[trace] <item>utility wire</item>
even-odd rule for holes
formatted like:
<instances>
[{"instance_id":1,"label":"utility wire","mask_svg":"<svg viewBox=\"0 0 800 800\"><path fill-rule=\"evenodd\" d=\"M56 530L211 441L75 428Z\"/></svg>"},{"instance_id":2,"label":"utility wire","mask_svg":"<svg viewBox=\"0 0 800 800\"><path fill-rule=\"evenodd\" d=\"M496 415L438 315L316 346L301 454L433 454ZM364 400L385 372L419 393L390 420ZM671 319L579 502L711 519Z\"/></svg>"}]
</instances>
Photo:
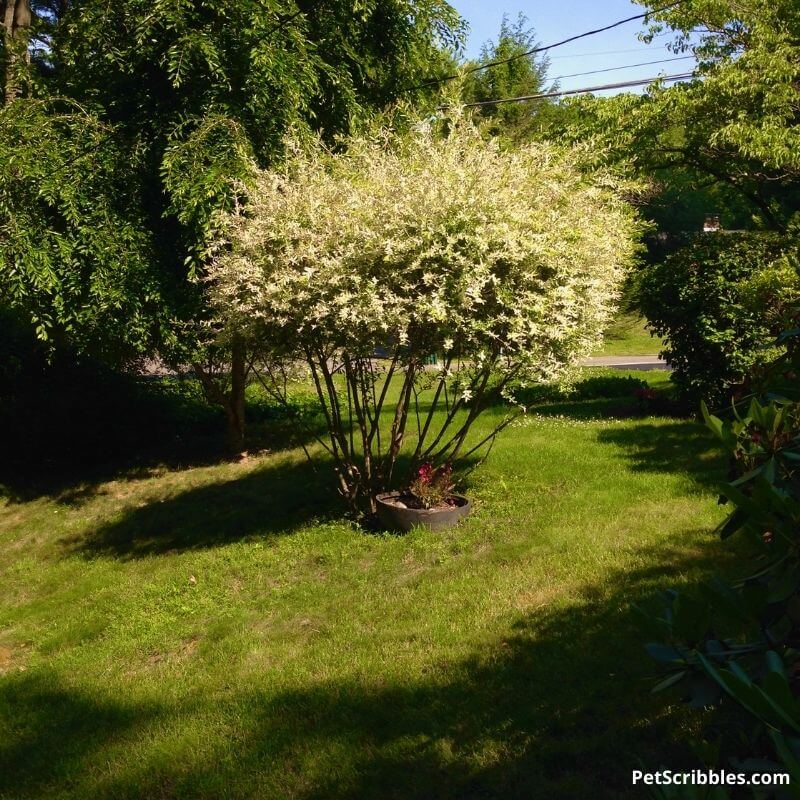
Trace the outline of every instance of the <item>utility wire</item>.
<instances>
[{"instance_id":1,"label":"utility wire","mask_svg":"<svg viewBox=\"0 0 800 800\"><path fill-rule=\"evenodd\" d=\"M303 9L299 9L294 13L283 18L272 28L265 33L265 38L282 29L288 24L298 17L305 13Z\"/></svg>"},{"instance_id":2,"label":"utility wire","mask_svg":"<svg viewBox=\"0 0 800 800\"><path fill-rule=\"evenodd\" d=\"M549 57L551 61L568 58L578 58L605 55L613 55L629 53L644 52L642 47L607 51L596 51L572 54L562 54ZM674 37L677 36L677 31L671 30L666 32L652 37L652 41L670 36ZM650 51L659 49L666 50L671 48L671 44L659 45L653 46L648 42L644 43ZM701 33L702 29L693 29L688 33Z\"/></svg>"},{"instance_id":3,"label":"utility wire","mask_svg":"<svg viewBox=\"0 0 800 800\"><path fill-rule=\"evenodd\" d=\"M676 0L676 1L652 10L620 20L600 28L584 32L546 46L538 46L528 51L514 55L508 58L502 59L471 67L461 72L424 82L404 91L411 91L457 79L463 74L470 74L494 67L503 65L538 53L545 52L572 42L610 30L630 22L646 18L652 15L676 7L687 0Z\"/></svg>"},{"instance_id":4,"label":"utility wire","mask_svg":"<svg viewBox=\"0 0 800 800\"><path fill-rule=\"evenodd\" d=\"M694 59L694 56L680 56L678 57L641 62L635 64L631 64L600 69L577 73L556 76L551 80L555 81L567 78L578 77L615 71L625 69L684 60Z\"/></svg>"},{"instance_id":5,"label":"utility wire","mask_svg":"<svg viewBox=\"0 0 800 800\"><path fill-rule=\"evenodd\" d=\"M631 53L639 53L644 52L643 48L639 47L638 48L604 51L597 51L572 54L565 54L548 57L551 60L570 58L577 58L606 55L613 55ZM648 46L648 51L656 50L660 49L664 50L668 49L668 45L655 46L657 47Z\"/></svg>"},{"instance_id":6,"label":"utility wire","mask_svg":"<svg viewBox=\"0 0 800 800\"><path fill-rule=\"evenodd\" d=\"M696 76L691 72L658 76L645 79L629 81L575 89L540 93L522 96L481 101L464 104L460 107L466 108L481 107L506 103L513 103L573 95L620 88L628 88L647 85L660 80L670 82L689 79ZM445 110L451 106L439 106L439 110Z\"/></svg>"}]
</instances>

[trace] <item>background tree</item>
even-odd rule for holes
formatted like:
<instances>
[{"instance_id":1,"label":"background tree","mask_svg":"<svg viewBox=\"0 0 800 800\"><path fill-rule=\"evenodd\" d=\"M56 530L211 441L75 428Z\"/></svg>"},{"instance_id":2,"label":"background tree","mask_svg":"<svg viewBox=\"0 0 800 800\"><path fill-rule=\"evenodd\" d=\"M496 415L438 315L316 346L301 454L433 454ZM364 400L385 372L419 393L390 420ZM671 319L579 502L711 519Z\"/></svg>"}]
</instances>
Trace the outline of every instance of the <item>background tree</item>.
<instances>
[{"instance_id":1,"label":"background tree","mask_svg":"<svg viewBox=\"0 0 800 800\"><path fill-rule=\"evenodd\" d=\"M800 157L798 153L798 122L800 111L797 83L800 78L800 13L792 0L771 3L764 0L690 0L663 11L654 10L651 36L669 29L676 34L671 48L678 52L691 51L698 59L697 79L673 86L655 85L643 95L622 94L612 98L583 97L564 103L567 140L596 140L603 157L632 165L638 174L653 179L655 189L667 186L708 196L718 206L707 211L721 211L731 225L785 230L800 201ZM555 125L547 134L559 136Z\"/></svg>"},{"instance_id":2,"label":"background tree","mask_svg":"<svg viewBox=\"0 0 800 800\"><path fill-rule=\"evenodd\" d=\"M155 328L168 322L161 276L151 267L155 261L153 241L136 199L127 189L137 179L137 156L121 150L112 130L73 102L17 99L0 112L0 303L24 313L39 338L60 349L71 350L120 366L146 354L154 341L166 340Z\"/></svg>"},{"instance_id":3,"label":"background tree","mask_svg":"<svg viewBox=\"0 0 800 800\"><path fill-rule=\"evenodd\" d=\"M672 98L674 109L695 122L703 122L708 134L708 146L723 156L736 157L744 163L756 163L775 175L795 180L800 176L800 132L798 126L800 107L796 84L800 75L800 9L793 0L711 0L691 0L653 13L654 23L651 33L655 34L666 28L677 32L673 49L691 49L699 62L699 73L703 79L663 95Z\"/></svg>"},{"instance_id":4,"label":"background tree","mask_svg":"<svg viewBox=\"0 0 800 800\"><path fill-rule=\"evenodd\" d=\"M282 157L282 138L287 131L320 132L330 141L401 94L434 68L444 48L457 45L461 32L460 18L444 0L383 0L326 2L273 0L257 3L241 0L221 6L208 0L177 2L67 0L36 5L32 28L46 45L32 51L28 94L53 95L75 101L108 135L125 161L124 205L147 248L147 262L173 324L151 326L158 334L148 347L174 365L193 362L212 398L224 402L231 425L231 444L240 450L244 433L243 406L246 354L206 348L199 334L207 315L199 283L219 216L237 202L232 187L258 165L266 167ZM71 307L62 303L49 314L55 323L64 311L63 329L77 343L87 339L76 334ZM117 208L114 187L95 187L98 206ZM30 273L13 297L42 298ZM76 251L71 273L82 269L81 283L92 268ZM36 238L30 236L32 263L36 262ZM5 260L0 269L15 270L14 262ZM228 370L228 380L220 380L223 365ZM73 174L65 165L62 178Z\"/></svg>"},{"instance_id":5,"label":"background tree","mask_svg":"<svg viewBox=\"0 0 800 800\"><path fill-rule=\"evenodd\" d=\"M505 61L510 58L514 60L491 68L467 74L463 89L463 101L469 103L533 94L545 91L549 61L546 55L522 55L539 46L534 29L530 27L526 15L520 14L513 25L505 14L496 41L488 41L482 47L478 61L465 64L467 68ZM479 108L476 113L480 118L487 120L487 130L493 136L501 135L510 139L523 140L535 125L544 107L543 102L490 105Z\"/></svg>"}]
</instances>

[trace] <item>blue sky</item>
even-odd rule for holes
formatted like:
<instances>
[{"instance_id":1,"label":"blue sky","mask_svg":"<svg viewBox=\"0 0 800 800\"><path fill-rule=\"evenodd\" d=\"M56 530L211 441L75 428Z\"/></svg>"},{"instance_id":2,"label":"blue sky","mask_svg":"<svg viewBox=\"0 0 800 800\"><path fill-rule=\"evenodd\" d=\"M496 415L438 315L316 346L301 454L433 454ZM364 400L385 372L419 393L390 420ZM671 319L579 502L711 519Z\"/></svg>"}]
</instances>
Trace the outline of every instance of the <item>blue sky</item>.
<instances>
[{"instance_id":1,"label":"blue sky","mask_svg":"<svg viewBox=\"0 0 800 800\"><path fill-rule=\"evenodd\" d=\"M481 46L487 39L496 39L504 12L513 22L522 11L536 32L538 40L545 45L594 29L643 12L642 6L623 0L449 0L470 25L467 53L469 57L477 56ZM638 67L627 67L634 64L685 55L672 53L665 48L671 36L662 36L648 45L638 40L637 35L645 30L642 21L636 21L555 49L551 53L550 79L588 71L624 66L628 68L592 75L559 78L561 89L578 88L645 78L657 75L690 71L693 64L692 59Z\"/></svg>"}]
</instances>

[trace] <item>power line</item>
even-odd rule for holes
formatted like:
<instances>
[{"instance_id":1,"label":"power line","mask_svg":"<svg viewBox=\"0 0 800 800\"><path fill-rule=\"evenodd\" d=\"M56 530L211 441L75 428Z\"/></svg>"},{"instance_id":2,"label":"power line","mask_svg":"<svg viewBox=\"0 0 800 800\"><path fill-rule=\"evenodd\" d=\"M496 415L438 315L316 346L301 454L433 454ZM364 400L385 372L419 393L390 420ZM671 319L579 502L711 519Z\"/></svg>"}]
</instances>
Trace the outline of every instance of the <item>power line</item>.
<instances>
[{"instance_id":1,"label":"power line","mask_svg":"<svg viewBox=\"0 0 800 800\"><path fill-rule=\"evenodd\" d=\"M472 67L457 73L424 82L405 91L411 91L457 79L462 74L470 74L494 67L503 65L538 53L545 52L572 42L610 30L630 22L642 19L682 4L686 0L676 0L676 1L655 9L617 21L608 25L573 36L547 46L538 46L528 51L503 59Z\"/></svg>"},{"instance_id":2,"label":"power line","mask_svg":"<svg viewBox=\"0 0 800 800\"><path fill-rule=\"evenodd\" d=\"M305 13L303 9L299 9L294 13L281 18L279 16L280 22L266 32L265 37L268 37L274 33L284 28L289 23L298 17Z\"/></svg>"},{"instance_id":3,"label":"power line","mask_svg":"<svg viewBox=\"0 0 800 800\"><path fill-rule=\"evenodd\" d=\"M568 90L562 90L508 98L504 98L468 103L461 105L465 108L481 107L486 106L551 98L621 88L629 88L647 85L659 80L671 82L688 79L696 76L691 72L658 76L650 78ZM449 108L449 106L439 106L440 111Z\"/></svg>"},{"instance_id":4,"label":"power line","mask_svg":"<svg viewBox=\"0 0 800 800\"><path fill-rule=\"evenodd\" d=\"M603 73L625 69L684 60L694 59L694 56L680 56L672 58L655 60L643 62L594 70L583 72L557 76L552 79L554 81L568 78L584 76Z\"/></svg>"},{"instance_id":5,"label":"power line","mask_svg":"<svg viewBox=\"0 0 800 800\"><path fill-rule=\"evenodd\" d=\"M606 51L597 51L572 54L563 54L550 57L550 60L587 57L603 55L613 55L631 53L644 52L643 47L636 48ZM661 45L663 46L647 47L647 50L668 49L668 45Z\"/></svg>"},{"instance_id":6,"label":"power line","mask_svg":"<svg viewBox=\"0 0 800 800\"><path fill-rule=\"evenodd\" d=\"M614 55L640 52L644 52L643 47L625 49L602 51L595 51L571 54L562 54L549 57L552 60L588 57L606 55ZM673 46L670 44L652 46L649 42L642 42L650 50L669 50ZM671 30L653 37L652 40L661 39L670 36L677 36L676 31ZM700 29L693 29L688 33L697 33L702 32Z\"/></svg>"}]
</instances>

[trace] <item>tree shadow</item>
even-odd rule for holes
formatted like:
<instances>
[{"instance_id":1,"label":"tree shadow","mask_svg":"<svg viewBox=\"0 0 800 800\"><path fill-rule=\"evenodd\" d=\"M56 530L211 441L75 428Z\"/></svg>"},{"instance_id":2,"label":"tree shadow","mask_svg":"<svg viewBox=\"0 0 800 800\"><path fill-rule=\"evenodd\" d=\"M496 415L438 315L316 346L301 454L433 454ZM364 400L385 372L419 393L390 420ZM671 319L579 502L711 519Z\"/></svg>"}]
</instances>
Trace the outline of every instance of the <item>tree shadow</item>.
<instances>
[{"instance_id":1,"label":"tree shadow","mask_svg":"<svg viewBox=\"0 0 800 800\"><path fill-rule=\"evenodd\" d=\"M635 472L674 474L678 473L689 476L697 484L710 488L718 487L726 478L726 467L722 452L707 429L702 424L685 421L677 421L673 423L654 424L650 422L643 422L632 426L603 428L597 434L597 441L603 444L612 445L624 455L631 469Z\"/></svg>"},{"instance_id":2,"label":"tree shadow","mask_svg":"<svg viewBox=\"0 0 800 800\"><path fill-rule=\"evenodd\" d=\"M114 739L135 733L140 726L153 720L160 714L157 706L143 706L128 702L111 702L65 686L55 674L23 672L0 678L0 718L4 723L0 743L0 797L9 798L37 797L45 785L58 784L65 787L73 780L76 770L91 772L95 759L102 760L104 748Z\"/></svg>"},{"instance_id":3,"label":"tree shadow","mask_svg":"<svg viewBox=\"0 0 800 800\"><path fill-rule=\"evenodd\" d=\"M610 576L603 586L586 585L569 606L545 605L520 614L510 636L496 637L456 665L431 662L427 671L405 677L310 681L301 688L275 692L268 681L229 686L227 693L194 691L157 708L111 707L24 677L0 686L0 710L25 729L19 741L0 752L0 788L15 798L47 797L55 781L69 789L58 796L86 798L89 781L101 780L105 788L98 796L142 798L290 797L305 800L424 798L566 800L599 800L643 796L631 786L631 770L697 767L687 745L682 713L649 694L654 667L642 650L643 636L635 624L632 606L679 574L704 575L720 562L716 544L690 553L687 542L660 552L659 564L653 563L652 550L641 548L647 567ZM121 735L141 739L154 716L164 725L179 726L145 751L145 757L123 765L103 758L103 739ZM187 719L210 727L207 735L218 739L216 758L203 754L177 764L162 752Z\"/></svg>"},{"instance_id":4,"label":"tree shadow","mask_svg":"<svg viewBox=\"0 0 800 800\"><path fill-rule=\"evenodd\" d=\"M109 480L147 478L156 470L212 466L239 458L227 448L225 416L221 408L206 403L193 379L143 380L104 371L102 381L90 370L87 375L67 373L55 387L45 382L34 396L46 398L9 410L0 406L0 431L8 452L0 462L0 500L19 504L45 496L70 505L92 496L99 485ZM252 398L248 404L247 451L286 451L308 443L325 430L322 417L314 414L299 394L287 410L265 397ZM89 384L78 390L66 391L63 384L81 383L82 379Z\"/></svg>"},{"instance_id":5,"label":"tree shadow","mask_svg":"<svg viewBox=\"0 0 800 800\"><path fill-rule=\"evenodd\" d=\"M335 491L331 468L326 465L318 468L306 462L281 463L264 467L230 480L189 489L169 498L129 509L122 518L60 542L67 552L80 552L90 557L102 555L126 559L183 551L211 548L257 536L289 534L303 525L335 515L341 517L341 499Z\"/></svg>"},{"instance_id":6,"label":"tree shadow","mask_svg":"<svg viewBox=\"0 0 800 800\"><path fill-rule=\"evenodd\" d=\"M336 488L335 469L331 460L319 455L313 462L280 460L238 477L182 491L174 496L126 509L120 519L60 540L67 553L82 553L90 557L101 555L125 559L210 548L253 537L288 535L300 527L319 521L345 518L349 512ZM58 497L60 503L78 502L97 493L100 485L90 484L62 492ZM412 464L410 454L404 453L398 457L395 472L397 476L410 475ZM366 517L360 520L365 532L385 533L377 519ZM462 462L466 470L478 463L474 456ZM137 477L146 478L150 473L144 469Z\"/></svg>"},{"instance_id":7,"label":"tree shadow","mask_svg":"<svg viewBox=\"0 0 800 800\"><path fill-rule=\"evenodd\" d=\"M119 446L111 443L103 457L88 457L78 448L66 448L57 459L8 460L0 465L0 499L13 504L27 502L46 496L64 504L79 503L94 496L101 485L111 480L145 480L164 470L180 470L218 465L238 461L242 454L230 454L223 431L224 422L220 421L218 428L210 431L205 427L180 431L158 429L142 433L137 442ZM280 425L257 419L249 428L247 452L285 452L311 442L315 432L289 430L283 421Z\"/></svg>"},{"instance_id":8,"label":"tree shadow","mask_svg":"<svg viewBox=\"0 0 800 800\"><path fill-rule=\"evenodd\" d=\"M303 708L300 739L308 737L302 746L326 746L358 755L350 770L316 774L317 785L300 795L308 800L335 798L560 798L612 798L641 796L631 785L632 769L697 766L680 729L681 708L668 710L663 699L648 694L656 668L642 652L643 637L634 620L632 601L642 600L669 580L673 570L697 569L698 563L686 563L684 552L667 553L666 563L617 576L613 594L587 585L583 601L566 608L545 607L518 620L512 635L459 664L458 678L443 685L433 675L429 683L377 690L359 685L325 685L271 699L262 698L253 742L266 741L283 749L282 757L292 762L299 749L297 708ZM269 754L257 745L250 757L258 762Z\"/></svg>"}]
</instances>

